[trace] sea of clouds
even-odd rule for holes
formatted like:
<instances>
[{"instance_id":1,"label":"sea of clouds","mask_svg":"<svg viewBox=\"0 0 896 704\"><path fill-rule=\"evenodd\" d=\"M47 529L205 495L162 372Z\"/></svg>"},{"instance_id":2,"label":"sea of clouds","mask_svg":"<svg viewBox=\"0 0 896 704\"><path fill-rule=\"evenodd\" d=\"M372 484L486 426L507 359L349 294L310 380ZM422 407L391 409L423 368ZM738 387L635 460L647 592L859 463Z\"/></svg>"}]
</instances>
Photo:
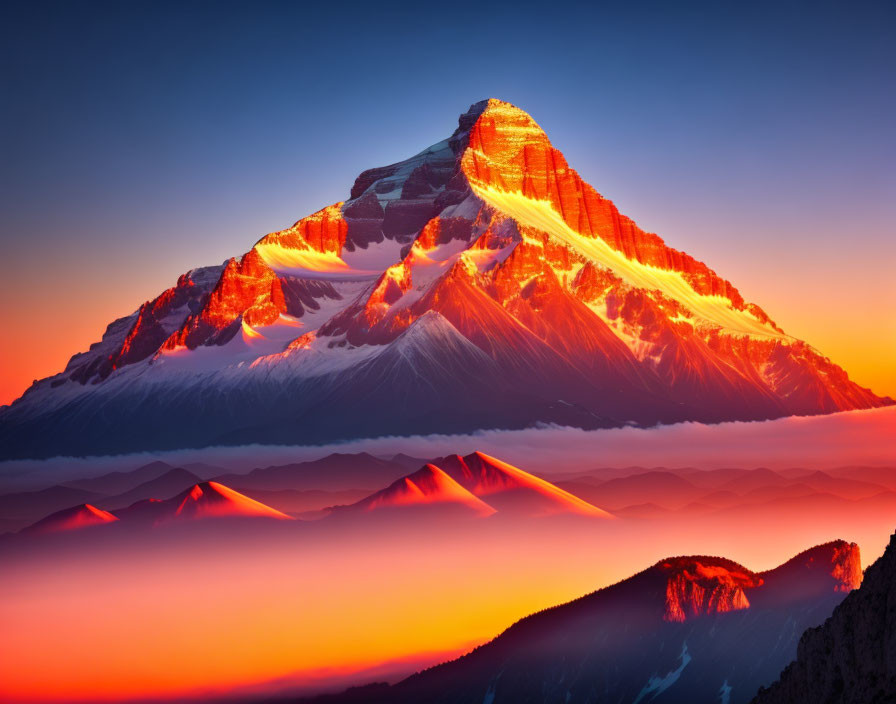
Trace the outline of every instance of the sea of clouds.
<instances>
[{"instance_id":1,"label":"sea of clouds","mask_svg":"<svg viewBox=\"0 0 896 704\"><path fill-rule=\"evenodd\" d=\"M754 422L730 422L711 425L689 422L646 429L631 427L595 431L553 426L520 430L486 430L468 434L387 437L316 446L275 446L255 445L219 447L101 457L11 461L0 463L0 493L27 488L40 488L61 481L133 469L158 459L176 466L199 464L210 465L206 473L212 477L218 467L231 471L247 471L253 468L315 459L335 452L346 453L367 452L384 458L400 453L420 458L431 458L455 453L466 454L478 450L524 468L546 474L604 467L694 467L706 469L723 467L768 468L802 467L820 469L853 465L896 466L896 406L872 410ZM192 471L203 474L201 466Z\"/></svg>"}]
</instances>

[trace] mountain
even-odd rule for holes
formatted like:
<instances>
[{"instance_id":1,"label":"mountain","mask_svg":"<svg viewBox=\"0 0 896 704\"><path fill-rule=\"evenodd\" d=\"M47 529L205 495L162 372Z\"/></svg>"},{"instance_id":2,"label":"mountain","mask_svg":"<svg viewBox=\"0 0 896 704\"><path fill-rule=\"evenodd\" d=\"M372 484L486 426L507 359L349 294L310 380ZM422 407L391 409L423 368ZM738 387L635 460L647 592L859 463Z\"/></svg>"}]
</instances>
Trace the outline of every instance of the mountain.
<instances>
[{"instance_id":1,"label":"mountain","mask_svg":"<svg viewBox=\"0 0 896 704\"><path fill-rule=\"evenodd\" d=\"M605 518L611 518L610 514L549 482L509 464L480 452L474 452L464 457L452 455L433 461L459 484L500 512L538 516L557 514L575 514Z\"/></svg>"},{"instance_id":2,"label":"mountain","mask_svg":"<svg viewBox=\"0 0 896 704\"><path fill-rule=\"evenodd\" d=\"M592 702L724 702L731 704L748 701L761 685L771 682L794 655L800 630L822 622L862 579L858 546L837 540L808 550L769 572L755 573L730 560L708 556L671 557L628 579L564 605L551 608L521 620L491 642L454 661L426 670L393 686L368 688L364 701L388 703L430 702L434 704L542 704ZM315 699L334 704L352 701L359 691Z\"/></svg>"},{"instance_id":3,"label":"mountain","mask_svg":"<svg viewBox=\"0 0 896 704\"><path fill-rule=\"evenodd\" d=\"M602 483L594 484L589 482L573 481L558 482L559 486L593 503L597 502L611 510L624 508L648 501L661 500L664 507L677 508L706 494L688 480L668 472L651 471L625 477L615 478Z\"/></svg>"},{"instance_id":4,"label":"mountain","mask_svg":"<svg viewBox=\"0 0 896 704\"><path fill-rule=\"evenodd\" d=\"M196 484L172 498L165 500L148 499L140 501L117 513L122 520L150 521L156 524L174 520L191 520L211 518L234 518L243 517L293 520L290 516L246 496L220 483L210 481Z\"/></svg>"},{"instance_id":5,"label":"mountain","mask_svg":"<svg viewBox=\"0 0 896 704\"><path fill-rule=\"evenodd\" d=\"M337 513L341 515L387 509L434 507L445 509L462 509L477 516L487 516L495 514L523 516L542 516L562 514L582 515L603 518L613 518L610 514L551 483L495 458L480 452L474 452L464 457L452 455L434 460L412 474L402 477L387 487L349 506L338 508Z\"/></svg>"},{"instance_id":6,"label":"mountain","mask_svg":"<svg viewBox=\"0 0 896 704\"><path fill-rule=\"evenodd\" d=\"M22 530L22 534L42 534L73 531L92 526L119 521L115 515L89 504L81 504L81 505L65 509L52 514L32 525Z\"/></svg>"},{"instance_id":7,"label":"mountain","mask_svg":"<svg viewBox=\"0 0 896 704\"><path fill-rule=\"evenodd\" d=\"M145 482L123 493L113 496L104 498L99 502L102 506L113 510L127 507L140 500L159 497L168 497L173 495L193 486L201 480L194 474L182 468L175 467L155 478Z\"/></svg>"},{"instance_id":8,"label":"mountain","mask_svg":"<svg viewBox=\"0 0 896 704\"><path fill-rule=\"evenodd\" d=\"M845 704L886 703L896 701L896 601L896 535L894 533L882 557L866 570L861 587L850 594L823 625L808 629L800 638L795 661L786 667L777 682L759 691L752 704L817 704Z\"/></svg>"},{"instance_id":9,"label":"mountain","mask_svg":"<svg viewBox=\"0 0 896 704\"><path fill-rule=\"evenodd\" d=\"M364 498L368 495L368 491L362 490L347 490L327 491L312 489L307 490L285 489L274 490L254 489L247 489L240 487L232 487L237 491L259 502L285 513L305 519L324 517L330 512L327 510L335 506L349 504Z\"/></svg>"},{"instance_id":10,"label":"mountain","mask_svg":"<svg viewBox=\"0 0 896 704\"><path fill-rule=\"evenodd\" d=\"M495 510L457 482L443 470L432 464L428 464L416 472L398 480L386 488L354 504L348 508L357 511L368 511L425 506L435 506L447 508L461 508L479 516L486 516L494 514Z\"/></svg>"},{"instance_id":11,"label":"mountain","mask_svg":"<svg viewBox=\"0 0 896 704\"><path fill-rule=\"evenodd\" d=\"M399 453L390 458L391 462L402 466L411 471L427 463L428 460L411 456L404 453Z\"/></svg>"},{"instance_id":12,"label":"mountain","mask_svg":"<svg viewBox=\"0 0 896 704\"><path fill-rule=\"evenodd\" d=\"M194 520L213 518L264 518L282 520L292 520L291 516L216 482L210 481L195 484L168 499L144 498L112 513L88 504L82 504L56 512L21 530L22 534L41 534L73 530L96 524L119 521L123 524L157 525L171 521Z\"/></svg>"},{"instance_id":13,"label":"mountain","mask_svg":"<svg viewBox=\"0 0 896 704\"><path fill-rule=\"evenodd\" d=\"M14 528L26 525L44 516L78 504L90 503L102 498L102 494L83 489L60 485L56 485L42 490L12 493L0 496L0 517L11 521L10 526Z\"/></svg>"},{"instance_id":14,"label":"mountain","mask_svg":"<svg viewBox=\"0 0 896 704\"><path fill-rule=\"evenodd\" d=\"M100 476L68 481L64 485L106 495L121 494L139 485L157 478L175 467L160 461L155 461L127 472L121 471L111 472Z\"/></svg>"},{"instance_id":15,"label":"mountain","mask_svg":"<svg viewBox=\"0 0 896 704\"><path fill-rule=\"evenodd\" d=\"M39 381L0 414L0 444L4 458L111 453L258 442L306 444L385 435L467 432L485 428L520 428L550 423L592 428L692 421L753 420L875 407L894 403L851 382L845 372L807 344L789 335L710 267L637 227L575 172L528 113L495 99L478 102L462 115L452 135L404 161L362 172L347 197L261 239L244 254L217 266L189 270L170 288L128 316L112 322L99 342L71 359L64 372Z\"/></svg>"},{"instance_id":16,"label":"mountain","mask_svg":"<svg viewBox=\"0 0 896 704\"><path fill-rule=\"evenodd\" d=\"M391 482L406 473L405 465L391 460L384 460L363 452L354 454L335 453L316 460L254 469L246 474L227 474L216 477L215 481L248 490L281 490L285 489L306 490L337 491L364 489L372 490Z\"/></svg>"}]
</instances>

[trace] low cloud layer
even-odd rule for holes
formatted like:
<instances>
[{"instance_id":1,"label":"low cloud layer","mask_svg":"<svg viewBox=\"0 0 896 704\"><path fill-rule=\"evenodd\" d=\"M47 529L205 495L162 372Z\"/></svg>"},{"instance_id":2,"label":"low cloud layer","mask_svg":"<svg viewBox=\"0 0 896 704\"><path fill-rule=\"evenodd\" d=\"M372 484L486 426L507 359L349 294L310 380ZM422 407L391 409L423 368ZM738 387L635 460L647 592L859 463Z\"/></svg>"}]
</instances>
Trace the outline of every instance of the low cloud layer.
<instances>
[{"instance_id":1,"label":"low cloud layer","mask_svg":"<svg viewBox=\"0 0 896 704\"><path fill-rule=\"evenodd\" d=\"M314 459L335 452L351 453L364 452L387 457L400 452L424 459L452 453L466 454L477 449L528 469L544 472L611 467L643 466L648 467L790 467L825 468L850 465L896 465L896 407L810 417L793 417L763 422L736 422L717 424L685 423L649 429L629 428L589 431L563 427L550 427L513 431L481 431L473 434L388 437L311 447L259 446L222 447L97 458L60 458L38 461L19 461L0 463L2 491L27 486L44 486L55 481L135 468L157 459L176 465L202 463L235 470Z\"/></svg>"}]
</instances>

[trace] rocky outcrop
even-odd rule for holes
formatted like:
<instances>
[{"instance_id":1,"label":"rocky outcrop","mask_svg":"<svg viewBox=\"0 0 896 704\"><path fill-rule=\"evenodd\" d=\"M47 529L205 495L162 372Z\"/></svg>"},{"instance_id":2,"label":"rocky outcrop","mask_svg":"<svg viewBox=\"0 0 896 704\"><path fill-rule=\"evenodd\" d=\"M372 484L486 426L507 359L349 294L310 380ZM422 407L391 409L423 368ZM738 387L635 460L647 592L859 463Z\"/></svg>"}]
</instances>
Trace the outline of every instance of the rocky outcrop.
<instances>
[{"instance_id":1,"label":"rocky outcrop","mask_svg":"<svg viewBox=\"0 0 896 704\"><path fill-rule=\"evenodd\" d=\"M823 625L808 629L800 638L795 661L785 668L776 682L769 687L760 690L752 704L880 704L896 701L896 535L893 535L882 557L866 570L860 587L850 593ZM854 576L857 565L851 565L845 570Z\"/></svg>"},{"instance_id":2,"label":"rocky outcrop","mask_svg":"<svg viewBox=\"0 0 896 704\"><path fill-rule=\"evenodd\" d=\"M168 289L151 301L145 302L136 313L113 323L107 330L101 342L94 344L87 353L73 356L61 378L53 381L60 383L67 379L84 384L105 379L116 369L139 362L150 357L161 347L171 334L183 325L189 316L202 308L222 271L222 267L208 267L190 271L180 276L175 286Z\"/></svg>"},{"instance_id":3,"label":"rocky outcrop","mask_svg":"<svg viewBox=\"0 0 896 704\"><path fill-rule=\"evenodd\" d=\"M340 202L322 209L311 215L301 219L289 228L266 235L255 245L274 245L287 249L303 250L310 249L322 253L340 254L347 240L348 225L342 213L343 203Z\"/></svg>"},{"instance_id":4,"label":"rocky outcrop","mask_svg":"<svg viewBox=\"0 0 896 704\"><path fill-rule=\"evenodd\" d=\"M287 308L280 280L265 262L256 250L252 248L241 260L229 259L219 280L201 310L187 319L182 327L164 342L163 349L175 349L180 346L194 349L198 346L212 342L220 344L228 341L236 332L235 324L243 320L252 327L273 324Z\"/></svg>"},{"instance_id":5,"label":"rocky outcrop","mask_svg":"<svg viewBox=\"0 0 896 704\"><path fill-rule=\"evenodd\" d=\"M668 574L665 596L664 621L681 622L706 614L721 613L750 608L750 603L744 591L762 585L762 579L746 571L740 570L737 566L721 564L717 561L706 563L698 558L677 558L657 564L657 569Z\"/></svg>"}]
</instances>

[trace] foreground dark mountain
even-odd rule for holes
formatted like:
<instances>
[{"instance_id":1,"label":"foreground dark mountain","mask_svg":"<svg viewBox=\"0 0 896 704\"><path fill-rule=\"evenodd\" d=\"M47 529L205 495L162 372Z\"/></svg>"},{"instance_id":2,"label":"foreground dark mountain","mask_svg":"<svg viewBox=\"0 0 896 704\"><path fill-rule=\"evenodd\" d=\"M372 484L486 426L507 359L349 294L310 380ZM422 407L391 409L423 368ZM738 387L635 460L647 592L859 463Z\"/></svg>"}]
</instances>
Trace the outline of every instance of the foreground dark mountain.
<instances>
[{"instance_id":1,"label":"foreground dark mountain","mask_svg":"<svg viewBox=\"0 0 896 704\"><path fill-rule=\"evenodd\" d=\"M862 582L858 546L836 541L807 550L778 568L756 574L729 560L705 556L669 558L626 580L582 598L523 619L494 640L455 661L427 670L394 686L376 685L316 700L333 704L353 701L401 703L421 702L451 704L569 704L591 702L678 702L690 704L748 702L760 685L770 683L794 654L801 629L823 622L850 591Z\"/></svg>"},{"instance_id":2,"label":"foreground dark mountain","mask_svg":"<svg viewBox=\"0 0 896 704\"><path fill-rule=\"evenodd\" d=\"M261 239L242 257L184 274L173 287L108 327L101 341L72 359L62 373L35 383L22 398L0 412L0 456L8 458L107 453L241 443L319 443L360 437L527 427L544 421L589 428L635 424L760 419L873 407L893 403L850 381L845 372L806 344L786 334L757 305L746 302L734 286L702 263L639 228L579 177L535 122L524 111L495 99L473 104L451 136L405 161L361 173L348 198Z\"/></svg>"},{"instance_id":3,"label":"foreground dark mountain","mask_svg":"<svg viewBox=\"0 0 896 704\"><path fill-rule=\"evenodd\" d=\"M893 535L882 557L866 570L861 588L851 593L823 625L807 630L800 639L796 660L783 671L779 680L760 692L752 704L880 704L896 702L896 535Z\"/></svg>"}]
</instances>

